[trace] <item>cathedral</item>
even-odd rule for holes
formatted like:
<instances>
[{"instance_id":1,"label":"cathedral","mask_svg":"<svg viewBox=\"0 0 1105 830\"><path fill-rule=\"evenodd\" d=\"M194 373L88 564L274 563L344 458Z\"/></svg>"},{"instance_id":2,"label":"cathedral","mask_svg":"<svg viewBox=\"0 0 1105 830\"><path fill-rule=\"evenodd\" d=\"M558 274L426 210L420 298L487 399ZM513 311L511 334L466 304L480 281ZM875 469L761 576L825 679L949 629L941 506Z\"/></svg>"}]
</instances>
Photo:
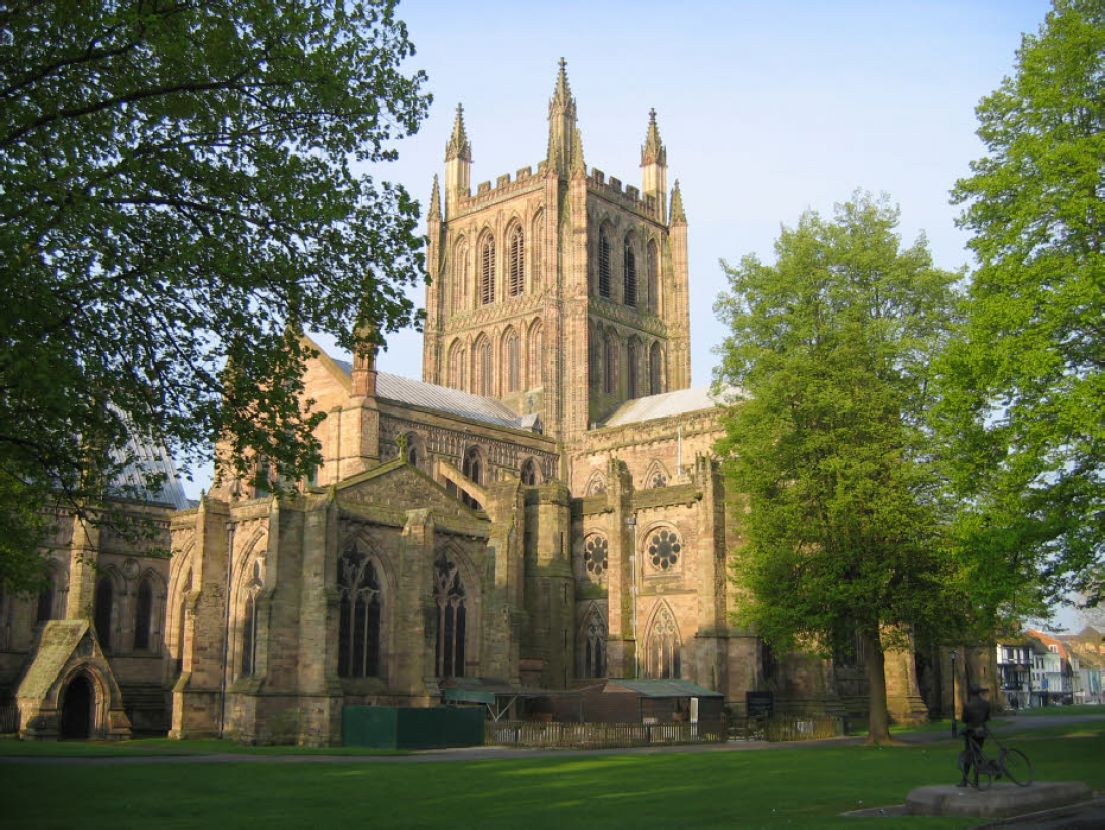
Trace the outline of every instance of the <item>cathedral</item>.
<instances>
[{"instance_id":1,"label":"cathedral","mask_svg":"<svg viewBox=\"0 0 1105 830\"><path fill-rule=\"evenodd\" d=\"M562 60L548 107L548 143L542 161L471 188L472 144L458 106L440 183L435 175L428 215L426 318L422 381L378 372L370 355L347 363L318 351L307 367L304 398L326 416L317 431L324 463L290 495L273 496L246 480L220 481L195 505L184 503L179 493L157 494L137 509L152 517L159 535L142 547L59 514L48 552L52 585L37 599L0 599L0 707L24 737L113 736L160 730L181 738L223 735L252 743L339 744L342 707L352 704L435 706L447 688L482 683L505 689L569 690L610 678L682 678L718 692L740 713L747 692L771 689L779 706L798 711L842 711L848 695L830 662L795 656L773 659L754 634L735 627L728 553L740 542L713 446L721 434L719 401L690 385L687 222L678 182L668 187L667 155L654 111L643 121L639 186L586 166L575 103ZM912 656L894 663L901 676L892 686L891 708L899 718L923 714Z\"/></svg>"}]
</instances>

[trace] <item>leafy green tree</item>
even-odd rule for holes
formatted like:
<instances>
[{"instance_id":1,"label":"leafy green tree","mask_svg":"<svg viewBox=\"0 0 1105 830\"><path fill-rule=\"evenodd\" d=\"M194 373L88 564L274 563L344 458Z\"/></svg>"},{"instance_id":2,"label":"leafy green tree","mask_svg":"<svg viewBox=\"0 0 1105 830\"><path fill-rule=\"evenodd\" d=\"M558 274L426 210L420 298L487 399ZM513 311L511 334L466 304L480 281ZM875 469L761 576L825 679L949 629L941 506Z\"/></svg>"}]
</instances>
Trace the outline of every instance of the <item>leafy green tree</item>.
<instances>
[{"instance_id":1,"label":"leafy green tree","mask_svg":"<svg viewBox=\"0 0 1105 830\"><path fill-rule=\"evenodd\" d=\"M0 528L4 530L0 583L26 586L28 546L35 524L18 505L39 505L58 494L77 507L97 499L134 459L130 436L162 444L188 463L200 460L217 437L225 439L239 473L251 470L249 456L269 458L280 476L296 477L318 458L310 419L300 415L301 371L306 354L297 334L303 329L334 334L345 347L366 347L351 331L386 332L418 321L403 288L421 278L418 207L402 188L370 176L395 155L394 140L416 130L429 105L422 72L404 73L401 65L414 51L391 0L101 0L17 0L0 5L0 445Z\"/></svg>"},{"instance_id":2,"label":"leafy green tree","mask_svg":"<svg viewBox=\"0 0 1105 830\"><path fill-rule=\"evenodd\" d=\"M960 223L974 233L970 245L978 259L965 308L966 323L942 362L941 424L948 438L951 480L965 505L959 520L961 544L975 551L973 579L993 614L1030 612L1071 589L1088 592L1092 602L1100 598L1101 581L1092 579L1105 551L1105 188L1105 4L1102 0L1057 0L1037 34L1024 36L1013 74L976 109L988 155L972 164L972 175L956 183L952 198L965 206Z\"/></svg>"},{"instance_id":3,"label":"leafy green tree","mask_svg":"<svg viewBox=\"0 0 1105 830\"><path fill-rule=\"evenodd\" d=\"M933 268L924 238L904 249L896 232L898 211L859 193L828 220L810 211L778 238L774 266L746 256L737 267L726 266L730 290L719 298L715 309L733 330L723 345L718 379L743 389L744 399L730 408L724 420L726 435L719 445L730 484L747 502L737 515L742 541L735 553L734 577L740 592L738 619L777 648L845 652L857 632L862 643L870 692L870 741L889 741L883 651L884 639L900 625L922 624L947 612L948 558L943 555L937 478L927 460L923 419L930 402L927 385L930 361L948 330L953 302L951 286L958 275Z\"/></svg>"}]
</instances>

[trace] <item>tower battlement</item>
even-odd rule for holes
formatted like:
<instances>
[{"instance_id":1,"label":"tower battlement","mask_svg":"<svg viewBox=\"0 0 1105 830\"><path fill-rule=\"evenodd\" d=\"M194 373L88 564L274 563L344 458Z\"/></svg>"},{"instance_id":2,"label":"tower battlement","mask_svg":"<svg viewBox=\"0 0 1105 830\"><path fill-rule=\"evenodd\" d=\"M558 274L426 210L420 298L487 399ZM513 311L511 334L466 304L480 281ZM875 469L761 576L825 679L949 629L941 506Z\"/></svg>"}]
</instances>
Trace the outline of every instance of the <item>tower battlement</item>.
<instances>
[{"instance_id":1,"label":"tower battlement","mask_svg":"<svg viewBox=\"0 0 1105 830\"><path fill-rule=\"evenodd\" d=\"M581 131L576 120L576 107L562 59L549 103L546 159L470 188L472 148L460 105L445 152L444 211L435 189L429 214L427 314L423 370L425 381L499 399L522 415L539 414L548 434L565 441L579 436L628 399L686 388L690 381L685 219L675 220L676 193L672 193L672 223L668 219L667 154L659 133L655 110L650 110L641 155L641 184L629 184L585 163Z\"/></svg>"}]
</instances>

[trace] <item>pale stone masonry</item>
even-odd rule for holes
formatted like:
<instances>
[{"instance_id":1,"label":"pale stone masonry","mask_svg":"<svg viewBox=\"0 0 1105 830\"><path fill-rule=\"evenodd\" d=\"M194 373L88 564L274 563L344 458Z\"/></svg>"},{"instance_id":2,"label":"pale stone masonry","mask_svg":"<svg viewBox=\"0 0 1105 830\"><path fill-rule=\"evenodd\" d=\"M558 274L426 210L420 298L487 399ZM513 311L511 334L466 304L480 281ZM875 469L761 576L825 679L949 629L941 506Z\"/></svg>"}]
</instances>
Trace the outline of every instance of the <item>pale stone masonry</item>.
<instances>
[{"instance_id":1,"label":"pale stone masonry","mask_svg":"<svg viewBox=\"0 0 1105 830\"><path fill-rule=\"evenodd\" d=\"M842 711L830 661L768 657L757 637L734 626L730 553L740 542L713 446L722 433L719 406L706 390L690 388L687 217L677 182L668 190L667 158L655 111L644 119L639 188L585 165L582 134L563 61L548 106L548 146L537 165L471 187L472 144L459 106L446 151L443 187L436 176L428 212L426 322L422 382L378 372L370 355L350 364L319 354L308 363L304 399L327 416L317 430L324 463L294 494L273 498L247 481L221 480L194 508L147 508L157 514L169 559L116 551L70 518L51 558L58 564L52 609L37 609L40 621L54 616L98 621L117 627L109 648L79 646L96 641L97 625L49 641L71 643L35 660L36 639L51 631L31 621L36 609L8 600L0 608L0 692L32 676L37 701L18 702L34 722L21 724L24 736L49 737L81 727L64 709L86 705L74 678L89 678L92 710L89 734L123 735L128 696L163 690L162 726L176 738L221 734L251 742L339 743L342 706L361 703L435 705L443 687L481 679L504 687L562 690L613 677L681 677L721 692L738 713L748 691L774 689L780 709ZM910 653L889 672L892 708L904 717L921 715ZM120 573L116 593L101 589L94 567ZM156 588L152 600L137 600L142 579Z\"/></svg>"}]
</instances>

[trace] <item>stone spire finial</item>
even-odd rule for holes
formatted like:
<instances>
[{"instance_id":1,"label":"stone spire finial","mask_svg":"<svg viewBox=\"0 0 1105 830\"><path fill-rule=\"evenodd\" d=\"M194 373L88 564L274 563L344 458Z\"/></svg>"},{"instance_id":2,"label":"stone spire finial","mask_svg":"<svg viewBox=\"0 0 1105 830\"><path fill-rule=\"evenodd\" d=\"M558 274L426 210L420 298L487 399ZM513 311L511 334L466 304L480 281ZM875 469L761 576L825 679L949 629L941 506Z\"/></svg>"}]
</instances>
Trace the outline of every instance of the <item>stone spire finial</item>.
<instances>
[{"instance_id":1,"label":"stone spire finial","mask_svg":"<svg viewBox=\"0 0 1105 830\"><path fill-rule=\"evenodd\" d=\"M467 137L463 117L463 106L458 102L452 134L446 148L445 160L448 161L457 158L467 162L471 162L471 146Z\"/></svg>"},{"instance_id":2,"label":"stone spire finial","mask_svg":"<svg viewBox=\"0 0 1105 830\"><path fill-rule=\"evenodd\" d=\"M681 223L686 224L687 221L678 178L674 184L671 197L670 220L671 223Z\"/></svg>"},{"instance_id":3,"label":"stone spire finial","mask_svg":"<svg viewBox=\"0 0 1105 830\"><path fill-rule=\"evenodd\" d=\"M560 106L566 108L574 108L574 103L566 73L566 61L562 56L559 61L559 69L553 96L550 102L550 112L553 106Z\"/></svg>"},{"instance_id":4,"label":"stone spire finial","mask_svg":"<svg viewBox=\"0 0 1105 830\"><path fill-rule=\"evenodd\" d=\"M430 204L427 218L431 221L441 221L442 217L440 203L440 193L438 176L435 174L433 177L433 181L430 199Z\"/></svg>"},{"instance_id":5,"label":"stone spire finial","mask_svg":"<svg viewBox=\"0 0 1105 830\"><path fill-rule=\"evenodd\" d=\"M649 121L646 134L646 141L641 150L641 166L657 163L666 166L666 151L659 134L656 118L656 112L654 108L649 110Z\"/></svg>"}]
</instances>

